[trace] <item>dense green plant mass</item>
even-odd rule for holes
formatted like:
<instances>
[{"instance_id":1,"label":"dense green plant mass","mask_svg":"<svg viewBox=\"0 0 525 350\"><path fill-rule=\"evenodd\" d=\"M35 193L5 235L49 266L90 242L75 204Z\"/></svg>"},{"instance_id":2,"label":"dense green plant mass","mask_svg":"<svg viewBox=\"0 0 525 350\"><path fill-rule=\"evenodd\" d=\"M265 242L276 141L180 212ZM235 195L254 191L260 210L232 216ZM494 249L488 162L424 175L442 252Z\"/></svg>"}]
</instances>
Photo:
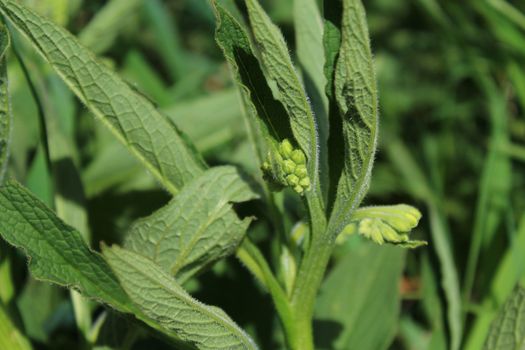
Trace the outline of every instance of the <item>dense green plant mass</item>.
<instances>
[{"instance_id":1,"label":"dense green plant mass","mask_svg":"<svg viewBox=\"0 0 525 350\"><path fill-rule=\"evenodd\" d=\"M294 350L345 349L518 349L525 341L522 324L525 229L522 176L513 171L523 159L525 92L525 16L521 5L503 1L461 2L431 0L408 2L367 1L355 0L198 0L170 2L159 0L62 1L0 0L0 301L0 349L289 349Z\"/></svg>"}]
</instances>

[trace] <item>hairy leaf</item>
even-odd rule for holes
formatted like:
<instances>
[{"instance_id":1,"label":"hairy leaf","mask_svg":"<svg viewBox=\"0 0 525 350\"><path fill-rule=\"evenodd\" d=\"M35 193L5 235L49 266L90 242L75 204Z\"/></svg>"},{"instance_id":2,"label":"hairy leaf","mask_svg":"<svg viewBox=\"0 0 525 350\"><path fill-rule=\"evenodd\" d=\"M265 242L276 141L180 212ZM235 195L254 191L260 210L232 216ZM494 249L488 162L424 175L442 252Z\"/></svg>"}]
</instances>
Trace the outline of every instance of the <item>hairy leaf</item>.
<instances>
[{"instance_id":1,"label":"hairy leaf","mask_svg":"<svg viewBox=\"0 0 525 350\"><path fill-rule=\"evenodd\" d=\"M29 260L29 268L33 276L39 280L56 284L80 291L85 296L104 303L121 312L133 314L148 325L169 337L175 343L182 344L178 334L160 326L156 321L143 314L133 303L120 285L116 276L101 255L89 249L78 231L62 222L54 213L38 200L27 190L15 182L10 182L0 189L0 236L13 245L24 251Z\"/></svg>"},{"instance_id":2,"label":"hairy leaf","mask_svg":"<svg viewBox=\"0 0 525 350\"><path fill-rule=\"evenodd\" d=\"M0 11L15 24L15 26L29 38L31 42L43 56L56 70L74 92L96 116L100 118L110 129L168 190L175 193L186 183L202 172L204 167L203 161L171 122L157 111L149 101L132 89L107 67L97 61L91 53L78 43L77 39L63 29L13 1L0 0Z\"/></svg>"},{"instance_id":3,"label":"hairy leaf","mask_svg":"<svg viewBox=\"0 0 525 350\"><path fill-rule=\"evenodd\" d=\"M178 281L182 283L206 266L219 259L233 253L243 238L251 219L240 220L232 209L230 203L246 201L255 198L255 194L241 178L235 167L226 166L212 168L184 187L182 191L167 205L149 217L139 220L132 228L126 242L126 247L150 259L176 277Z\"/></svg>"},{"instance_id":4,"label":"hairy leaf","mask_svg":"<svg viewBox=\"0 0 525 350\"><path fill-rule=\"evenodd\" d=\"M352 211L357 208L368 189L373 162L377 139L378 119L378 113L376 83L365 13L361 0L344 0L341 28L341 45L335 71L334 84L335 97L342 120L345 159L343 173L340 179L331 220L331 224L336 231L341 228L350 217Z\"/></svg>"},{"instance_id":5,"label":"hairy leaf","mask_svg":"<svg viewBox=\"0 0 525 350\"><path fill-rule=\"evenodd\" d=\"M514 350L523 349L525 342L525 288L518 285L501 310L492 325L483 349L489 350L493 349L502 350Z\"/></svg>"},{"instance_id":6,"label":"hairy leaf","mask_svg":"<svg viewBox=\"0 0 525 350\"><path fill-rule=\"evenodd\" d=\"M167 330L178 334L181 339L200 349L206 350L233 349L257 349L255 344L221 309L205 305L194 299L175 282L173 278L152 261L136 253L115 246L111 248L105 248L103 254L118 277L122 285L134 303L149 317L154 320Z\"/></svg>"},{"instance_id":7,"label":"hairy leaf","mask_svg":"<svg viewBox=\"0 0 525 350\"><path fill-rule=\"evenodd\" d=\"M50 210L27 190L15 182L9 182L0 189L0 235L11 244L23 250L30 260L29 267L34 277L40 280L51 282L78 290L86 296L108 303L120 311L129 312L129 299L118 283L116 277L100 255L88 248L79 232L64 223Z\"/></svg>"},{"instance_id":8,"label":"hairy leaf","mask_svg":"<svg viewBox=\"0 0 525 350\"><path fill-rule=\"evenodd\" d=\"M221 48L233 74L234 80L240 92L245 109L250 121L254 120L266 142L276 144L281 141L292 136L290 126L286 112L281 103L273 98L272 92L260 67L257 59L252 50L249 39L242 25L222 6L218 2L213 1L217 21L216 36L217 43ZM255 127L251 131L258 148L258 154L262 165L265 155L264 148L256 138L257 133Z\"/></svg>"},{"instance_id":9,"label":"hairy leaf","mask_svg":"<svg viewBox=\"0 0 525 350\"><path fill-rule=\"evenodd\" d=\"M272 23L270 19L256 0L246 0L250 20L256 43L261 51L262 62L269 77L276 82L279 93L279 97L289 115L291 127L296 140L308 158L308 172L314 188L319 189L319 154L320 150L318 136L317 124L304 89L295 70L282 34L276 25Z\"/></svg>"},{"instance_id":10,"label":"hairy leaf","mask_svg":"<svg viewBox=\"0 0 525 350\"><path fill-rule=\"evenodd\" d=\"M6 170L8 162L11 132L12 116L10 106L10 101L8 87L8 82L6 58L6 52L10 44L10 39L9 34L4 24L0 22L0 184L2 183Z\"/></svg>"}]
</instances>

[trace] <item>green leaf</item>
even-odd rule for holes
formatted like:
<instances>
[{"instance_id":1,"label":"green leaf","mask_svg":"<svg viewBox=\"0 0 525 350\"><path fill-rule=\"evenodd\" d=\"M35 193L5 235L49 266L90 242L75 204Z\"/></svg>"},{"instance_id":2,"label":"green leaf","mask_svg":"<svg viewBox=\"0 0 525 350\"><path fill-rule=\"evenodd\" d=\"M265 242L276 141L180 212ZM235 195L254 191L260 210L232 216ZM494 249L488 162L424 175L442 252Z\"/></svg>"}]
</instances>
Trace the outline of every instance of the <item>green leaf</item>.
<instances>
[{"instance_id":1,"label":"green leaf","mask_svg":"<svg viewBox=\"0 0 525 350\"><path fill-rule=\"evenodd\" d=\"M398 319L400 308L399 281L401 277L404 265L404 250L397 247L380 247L366 242L354 250L349 251L330 273L321 289L316 308L316 319L314 323L316 327L316 349L332 349L336 350L357 349L387 349L396 333Z\"/></svg>"},{"instance_id":2,"label":"green leaf","mask_svg":"<svg viewBox=\"0 0 525 350\"><path fill-rule=\"evenodd\" d=\"M32 348L31 344L27 338L18 330L11 320L6 309L0 300L0 349L19 350L31 350Z\"/></svg>"},{"instance_id":3,"label":"green leaf","mask_svg":"<svg viewBox=\"0 0 525 350\"><path fill-rule=\"evenodd\" d=\"M213 1L217 24L216 33L216 39L223 52L232 72L234 80L241 94L242 101L248 116L251 136L257 148L260 163L262 164L265 157L265 147L257 136L259 132L267 143L276 144L292 135L286 112L281 103L274 99L272 92L260 67L257 59L251 47L249 39L242 25L223 7L218 2Z\"/></svg>"},{"instance_id":4,"label":"green leaf","mask_svg":"<svg viewBox=\"0 0 525 350\"><path fill-rule=\"evenodd\" d=\"M353 213L350 222L336 239L341 243L349 236L356 232L365 237L381 245L386 242L387 243L398 245L405 248L415 248L428 244L424 241L410 240L407 235L412 229L416 227L421 217L421 213L416 208L403 204L398 205L365 207L360 208Z\"/></svg>"},{"instance_id":5,"label":"green leaf","mask_svg":"<svg viewBox=\"0 0 525 350\"><path fill-rule=\"evenodd\" d=\"M143 4L143 10L149 26L152 31L154 41L160 57L163 61L164 65L168 70L173 81L177 81L188 74L190 60L186 56L181 38L176 25L168 4L160 0L146 0Z\"/></svg>"},{"instance_id":6,"label":"green leaf","mask_svg":"<svg viewBox=\"0 0 525 350\"><path fill-rule=\"evenodd\" d=\"M205 267L217 260L233 253L243 238L251 219L239 219L237 215L232 209L231 203L245 201L258 197L242 179L236 169L230 166L212 168L184 187L182 191L167 205L149 217L139 220L131 229L126 242L127 248L148 258L160 266L170 274L176 276L178 281L182 283Z\"/></svg>"},{"instance_id":7,"label":"green leaf","mask_svg":"<svg viewBox=\"0 0 525 350\"><path fill-rule=\"evenodd\" d=\"M326 78L324 74L325 58L323 48L323 21L316 0L294 0L294 21L296 37L297 54L299 62L303 72L303 78L306 89L308 91L312 101L312 107L314 110L318 121L319 127L323 132L324 137L328 136L326 134L328 106L328 101L325 94Z\"/></svg>"},{"instance_id":8,"label":"green leaf","mask_svg":"<svg viewBox=\"0 0 525 350\"><path fill-rule=\"evenodd\" d=\"M15 24L15 26L29 38L31 42L74 92L96 116L100 118L106 125L153 174L168 190L175 194L185 184L203 171L204 164L192 147L171 122L156 110L150 102L132 89L107 67L101 63L72 36L68 32L13 1L0 0L0 11Z\"/></svg>"},{"instance_id":9,"label":"green leaf","mask_svg":"<svg viewBox=\"0 0 525 350\"><path fill-rule=\"evenodd\" d=\"M497 319L493 322L485 343L484 349L489 350L495 349L500 350L516 350L523 349L525 342L525 288L518 285L514 290L499 313Z\"/></svg>"},{"instance_id":10,"label":"green leaf","mask_svg":"<svg viewBox=\"0 0 525 350\"><path fill-rule=\"evenodd\" d=\"M318 126L310 106L308 98L296 72L287 47L281 32L264 11L257 0L246 0L252 30L257 44L261 51L262 62L269 78L275 81L279 93L278 97L283 104L289 116L292 131L296 141L305 153L308 161L308 173L316 192L320 197L319 168L319 153L321 149L319 143L317 130Z\"/></svg>"},{"instance_id":11,"label":"green leaf","mask_svg":"<svg viewBox=\"0 0 525 350\"><path fill-rule=\"evenodd\" d=\"M74 118L74 111L66 107L74 98L65 85L57 78L50 75L44 76L42 66L42 60L25 60L21 54L19 60L25 72L31 71L33 75L25 77L34 92L35 101L41 106L42 119L41 117L42 127L46 134L43 139L47 144L48 155L54 180L54 203L57 216L66 223L79 231L86 242L90 242L87 214L84 207L85 201L81 180L73 158L75 148L71 140L72 136L68 137L66 122ZM75 291L71 291L71 298L78 327L84 335L88 333L91 323L91 309L88 301L84 299ZM20 51L21 45L15 39L15 45Z\"/></svg>"},{"instance_id":12,"label":"green leaf","mask_svg":"<svg viewBox=\"0 0 525 350\"><path fill-rule=\"evenodd\" d=\"M164 109L165 113L178 125L181 130L187 134L199 150L203 153L209 152L217 147L244 137L245 131L245 126L242 117L242 110L239 102L238 93L234 87L205 97L193 99L188 102L182 102L172 107Z\"/></svg>"},{"instance_id":13,"label":"green leaf","mask_svg":"<svg viewBox=\"0 0 525 350\"><path fill-rule=\"evenodd\" d=\"M118 277L122 285L134 303L149 317L154 320L164 328L179 335L182 340L187 342L199 349L207 350L230 349L258 349L254 343L221 309L203 304L194 299L175 282L172 277L152 261L136 253L115 246L111 248L104 248L103 254Z\"/></svg>"},{"instance_id":14,"label":"green leaf","mask_svg":"<svg viewBox=\"0 0 525 350\"><path fill-rule=\"evenodd\" d=\"M341 30L341 45L334 78L334 92L342 122L345 155L343 173L339 181L336 199L330 223L338 233L352 213L360 204L368 189L377 141L378 119L377 93L375 75L364 8L360 0L344 0Z\"/></svg>"},{"instance_id":15,"label":"green leaf","mask_svg":"<svg viewBox=\"0 0 525 350\"><path fill-rule=\"evenodd\" d=\"M29 267L34 277L40 280L50 282L78 290L84 295L109 304L120 311L129 312L129 299L120 286L114 274L104 261L102 257L88 248L79 232L64 223L50 210L27 190L17 183L10 181L0 189L0 235L9 243L23 250L30 260Z\"/></svg>"},{"instance_id":16,"label":"green leaf","mask_svg":"<svg viewBox=\"0 0 525 350\"><path fill-rule=\"evenodd\" d=\"M341 33L342 5L340 0L327 0L323 2L324 6L323 10L324 20L323 43L325 60L324 71L326 82L326 94L330 101L331 105L334 101L334 74L338 56L341 45ZM334 108L330 105L330 111Z\"/></svg>"},{"instance_id":17,"label":"green leaf","mask_svg":"<svg viewBox=\"0 0 525 350\"><path fill-rule=\"evenodd\" d=\"M121 312L133 314L151 327L165 334L175 342L180 342L178 335L158 325L155 321L149 318L136 308L120 285L115 275L104 259L97 253L89 249L78 231L63 223L55 214L18 183L12 181L0 188L0 236L13 245L24 251L29 260L29 268L33 276L39 280L53 283L79 291L86 297L105 303Z\"/></svg>"},{"instance_id":18,"label":"green leaf","mask_svg":"<svg viewBox=\"0 0 525 350\"><path fill-rule=\"evenodd\" d=\"M6 61L6 52L10 44L10 36L4 24L0 22L0 184L2 183L8 164L10 140L11 136L12 113L10 107L10 100L8 88L7 66Z\"/></svg>"}]
</instances>

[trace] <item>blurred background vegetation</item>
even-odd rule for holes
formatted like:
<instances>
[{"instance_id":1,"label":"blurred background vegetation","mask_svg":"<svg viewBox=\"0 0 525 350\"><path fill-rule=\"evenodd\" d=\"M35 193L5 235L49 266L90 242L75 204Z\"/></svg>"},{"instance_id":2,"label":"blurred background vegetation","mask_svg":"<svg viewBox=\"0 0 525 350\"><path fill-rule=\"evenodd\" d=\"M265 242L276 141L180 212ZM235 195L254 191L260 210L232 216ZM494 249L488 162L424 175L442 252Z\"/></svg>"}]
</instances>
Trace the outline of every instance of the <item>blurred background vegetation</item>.
<instances>
[{"instance_id":1,"label":"blurred background vegetation","mask_svg":"<svg viewBox=\"0 0 525 350\"><path fill-rule=\"evenodd\" d=\"M338 248L318 301L315 338L319 349L481 349L495 315L525 272L525 3L517 0L365 0L378 75L381 117L380 144L370 192L364 204L403 202L420 208L424 216L414 235L429 242L428 247L406 252L396 248L378 247L352 238ZM210 164L234 163L250 171L256 167L246 135L241 108L226 65L214 38L214 15L207 0L46 0L23 1L65 27L123 76L134 88L158 105L194 142ZM16 54L10 54L9 72L14 118L14 132L8 174L26 185L49 205L57 207L56 186L77 186L85 206L77 212L87 218L84 231L96 250L100 241L119 243L132 221L156 210L170 198L129 154L85 109L20 36L13 38ZM3 241L0 245L0 316L5 314L32 343L34 349L66 349L89 348L89 340L111 349L160 349L168 347L131 321L94 305L88 310L99 327L81 326L73 313L74 298L66 290L33 280L26 272L26 261ZM270 299L233 257L185 286L202 301L220 306L254 336L263 349L282 349L282 338ZM261 1L283 31L294 53L293 0ZM252 225L249 233L272 257L271 228L261 221ZM45 157L49 146L68 153L73 162L53 169ZM299 201L287 200L290 226L302 217ZM248 213L264 217L256 208L240 208ZM32 77L29 85L24 70Z\"/></svg>"}]
</instances>

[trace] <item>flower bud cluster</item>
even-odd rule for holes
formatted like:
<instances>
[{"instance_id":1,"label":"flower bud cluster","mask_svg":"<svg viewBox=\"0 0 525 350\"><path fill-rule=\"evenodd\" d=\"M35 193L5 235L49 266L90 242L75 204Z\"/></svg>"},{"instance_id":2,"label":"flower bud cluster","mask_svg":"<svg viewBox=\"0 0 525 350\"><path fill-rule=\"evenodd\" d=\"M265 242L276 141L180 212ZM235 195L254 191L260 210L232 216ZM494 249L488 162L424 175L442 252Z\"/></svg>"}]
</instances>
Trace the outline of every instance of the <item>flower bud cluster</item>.
<instances>
[{"instance_id":1,"label":"flower bud cluster","mask_svg":"<svg viewBox=\"0 0 525 350\"><path fill-rule=\"evenodd\" d=\"M301 194L310 189L310 180L308 176L306 165L306 158L304 153L299 149L295 149L289 140L285 138L278 146L277 151L270 151L266 161L262 164L262 169L266 176L271 174L276 181L283 186L287 186L293 188L297 193Z\"/></svg>"}]
</instances>

